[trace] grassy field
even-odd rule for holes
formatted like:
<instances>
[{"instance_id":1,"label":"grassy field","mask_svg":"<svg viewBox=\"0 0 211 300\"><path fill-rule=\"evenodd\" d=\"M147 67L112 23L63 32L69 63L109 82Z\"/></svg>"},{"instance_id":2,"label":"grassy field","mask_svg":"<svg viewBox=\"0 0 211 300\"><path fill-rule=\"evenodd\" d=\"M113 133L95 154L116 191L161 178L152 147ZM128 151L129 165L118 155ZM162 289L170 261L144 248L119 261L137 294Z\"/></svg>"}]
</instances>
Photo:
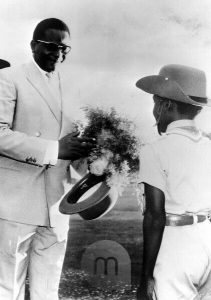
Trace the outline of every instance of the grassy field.
<instances>
[{"instance_id":1,"label":"grassy field","mask_svg":"<svg viewBox=\"0 0 211 300\"><path fill-rule=\"evenodd\" d=\"M61 282L60 289L60 293L61 299L75 300L78 299L100 299L135 299L135 293L141 270L142 244L142 228L140 212L132 205L127 211L125 205L121 205L99 220L85 221L78 216L71 217L70 222L70 227L68 243ZM123 289L117 290L112 292L93 288L87 284L86 277L80 267L82 256L87 246L99 240L111 240L116 242L123 246L127 251L131 260L131 290L127 291Z\"/></svg>"},{"instance_id":2,"label":"grassy field","mask_svg":"<svg viewBox=\"0 0 211 300\"><path fill-rule=\"evenodd\" d=\"M85 221L78 215L74 215L70 217L70 227L67 248L61 280L59 294L61 300L135 300L136 291L141 271L142 259L142 247L143 243L142 234L142 218L134 190L130 188L128 188L119 199L113 210L103 217L99 219L90 221ZM131 289L120 288L112 291L98 288L98 289L91 287L87 280L87 276L81 269L81 259L86 248L90 245L101 240L111 240L118 243L125 248L129 255L131 260ZM28 281L27 283L25 300L29 300Z\"/></svg>"}]
</instances>

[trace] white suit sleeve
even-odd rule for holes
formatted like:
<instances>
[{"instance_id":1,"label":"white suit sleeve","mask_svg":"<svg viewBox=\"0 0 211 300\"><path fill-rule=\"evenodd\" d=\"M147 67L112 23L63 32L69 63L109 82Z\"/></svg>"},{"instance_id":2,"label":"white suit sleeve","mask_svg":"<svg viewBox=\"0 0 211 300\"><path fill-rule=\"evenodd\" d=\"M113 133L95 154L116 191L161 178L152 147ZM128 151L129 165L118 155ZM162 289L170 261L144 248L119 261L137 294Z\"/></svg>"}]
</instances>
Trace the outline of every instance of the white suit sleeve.
<instances>
[{"instance_id":1,"label":"white suit sleeve","mask_svg":"<svg viewBox=\"0 0 211 300\"><path fill-rule=\"evenodd\" d=\"M7 157L11 158L15 160L21 161L32 164L42 166L47 147L48 147L48 140L39 137L27 135L26 133L18 131L14 131L13 127L15 120L16 108L16 104L18 93L14 84L6 72L1 72L5 70L1 70L0 75L0 154Z\"/></svg>"},{"instance_id":2,"label":"white suit sleeve","mask_svg":"<svg viewBox=\"0 0 211 300\"><path fill-rule=\"evenodd\" d=\"M50 165L56 165L58 160L58 141L49 141L47 147L43 162L43 164Z\"/></svg>"}]
</instances>

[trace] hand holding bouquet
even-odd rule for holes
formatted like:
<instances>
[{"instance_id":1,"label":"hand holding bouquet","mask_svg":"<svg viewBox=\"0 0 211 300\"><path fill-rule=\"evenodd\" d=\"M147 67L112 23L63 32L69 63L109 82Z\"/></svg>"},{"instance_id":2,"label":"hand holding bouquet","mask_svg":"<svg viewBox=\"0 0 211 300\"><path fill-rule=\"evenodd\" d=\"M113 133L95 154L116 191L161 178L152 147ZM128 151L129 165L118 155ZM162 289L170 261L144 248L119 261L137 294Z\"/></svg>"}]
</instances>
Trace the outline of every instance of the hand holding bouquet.
<instances>
[{"instance_id":1,"label":"hand holding bouquet","mask_svg":"<svg viewBox=\"0 0 211 300\"><path fill-rule=\"evenodd\" d=\"M90 173L98 176L99 175L106 174L106 182L110 187L115 186L121 193L121 188L128 184L130 182L130 178L138 171L139 167L138 151L141 143L135 135L135 127L132 122L125 118L118 116L114 108L111 108L109 112L99 108L93 108L87 107L84 108L86 116L88 120L88 124L85 126L81 125L82 136L91 137L96 139L96 145L92 150L89 156L88 160Z\"/></svg>"},{"instance_id":2,"label":"hand holding bouquet","mask_svg":"<svg viewBox=\"0 0 211 300\"><path fill-rule=\"evenodd\" d=\"M112 108L108 111L99 108L85 107L84 109L87 122L85 126L81 121L76 123L76 127L81 133L81 137L92 138L96 139L96 145L92 149L88 157L88 165L89 173L75 185L66 198L69 204L78 204L74 202L78 200L82 194L91 188L97 182L103 181L104 192L106 188L105 198L107 196L109 189L117 191L120 195L125 186L130 183L131 178L138 172L139 164L138 152L140 145L139 139L135 136L135 127L132 122L125 118L118 116L114 108ZM97 203L100 197L103 199L103 195L99 191L100 189L90 197L92 203L95 196ZM82 211L81 204L79 209ZM89 183L93 181L93 185ZM94 180L90 180L91 177Z\"/></svg>"}]
</instances>

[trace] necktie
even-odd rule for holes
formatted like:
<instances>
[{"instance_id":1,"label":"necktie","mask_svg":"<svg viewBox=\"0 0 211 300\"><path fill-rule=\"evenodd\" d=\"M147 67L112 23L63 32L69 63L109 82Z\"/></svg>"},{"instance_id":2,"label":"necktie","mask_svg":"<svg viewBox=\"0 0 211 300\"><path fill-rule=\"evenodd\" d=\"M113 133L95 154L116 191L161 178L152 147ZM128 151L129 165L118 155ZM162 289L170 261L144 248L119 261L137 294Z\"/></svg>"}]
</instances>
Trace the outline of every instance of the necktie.
<instances>
[{"instance_id":1,"label":"necktie","mask_svg":"<svg viewBox=\"0 0 211 300\"><path fill-rule=\"evenodd\" d=\"M47 78L48 82L50 82L53 76L53 73L50 73L46 72L45 74Z\"/></svg>"},{"instance_id":2,"label":"necktie","mask_svg":"<svg viewBox=\"0 0 211 300\"><path fill-rule=\"evenodd\" d=\"M58 74L56 73L51 72L51 73L46 72L47 82L50 89L52 93L55 97L56 98L59 105L60 107L61 105L61 96L59 80Z\"/></svg>"}]
</instances>

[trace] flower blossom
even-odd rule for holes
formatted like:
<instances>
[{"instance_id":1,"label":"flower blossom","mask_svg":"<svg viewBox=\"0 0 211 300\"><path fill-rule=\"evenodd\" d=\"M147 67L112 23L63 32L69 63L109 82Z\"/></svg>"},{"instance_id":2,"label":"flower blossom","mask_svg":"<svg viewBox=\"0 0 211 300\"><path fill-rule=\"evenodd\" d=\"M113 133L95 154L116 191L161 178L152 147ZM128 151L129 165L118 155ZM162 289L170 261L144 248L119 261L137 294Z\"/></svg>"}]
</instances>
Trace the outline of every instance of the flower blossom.
<instances>
[{"instance_id":1,"label":"flower blossom","mask_svg":"<svg viewBox=\"0 0 211 300\"><path fill-rule=\"evenodd\" d=\"M101 157L97 159L90 164L90 172L95 175L98 176L104 175L103 174L108 166L109 162L107 158L105 157L107 156L101 156Z\"/></svg>"}]
</instances>

